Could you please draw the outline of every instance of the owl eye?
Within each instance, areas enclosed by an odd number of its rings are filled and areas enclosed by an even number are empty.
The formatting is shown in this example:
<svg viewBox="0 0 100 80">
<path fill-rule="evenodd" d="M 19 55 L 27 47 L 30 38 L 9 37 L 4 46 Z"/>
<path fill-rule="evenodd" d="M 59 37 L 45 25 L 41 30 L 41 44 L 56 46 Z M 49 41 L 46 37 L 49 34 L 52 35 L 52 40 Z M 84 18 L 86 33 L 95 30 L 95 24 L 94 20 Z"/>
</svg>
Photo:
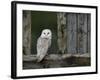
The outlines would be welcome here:
<svg viewBox="0 0 100 80">
<path fill-rule="evenodd" d="M 44 34 L 45 34 L 45 33 L 44 32 Z"/>
<path fill-rule="evenodd" d="M 49 33 L 50 32 L 46 33 L 49 34 Z"/>
</svg>

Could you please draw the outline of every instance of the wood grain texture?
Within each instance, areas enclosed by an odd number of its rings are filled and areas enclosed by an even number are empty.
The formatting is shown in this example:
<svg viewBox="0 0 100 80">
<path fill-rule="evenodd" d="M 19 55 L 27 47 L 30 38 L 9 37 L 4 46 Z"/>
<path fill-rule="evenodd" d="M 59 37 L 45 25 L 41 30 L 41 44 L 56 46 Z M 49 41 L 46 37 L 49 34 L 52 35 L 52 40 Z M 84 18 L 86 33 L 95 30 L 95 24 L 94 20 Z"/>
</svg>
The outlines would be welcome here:
<svg viewBox="0 0 100 80">
<path fill-rule="evenodd" d="M 78 53 L 86 53 L 87 49 L 87 14 L 78 14 L 78 30 L 77 33 L 78 31 L 77 37 L 78 35 Z"/>
<path fill-rule="evenodd" d="M 70 54 L 61 54 L 63 55 L 57 54 L 52 54 L 48 55 L 43 59 L 46 60 L 54 60 L 52 61 L 57 60 L 61 60 L 66 59 L 71 57 L 75 57 L 79 58 L 83 57 L 86 58 L 90 58 L 90 54 L 84 53 L 86 54 L 72 54 L 68 53 Z M 37 60 L 36 55 L 24 55 L 23 57 L 23 61 L 36 61 Z"/>
<path fill-rule="evenodd" d="M 31 53 L 31 12 L 29 11 L 23 11 L 23 53 L 27 55 L 30 55 Z"/>
<path fill-rule="evenodd" d="M 76 53 L 76 26 L 77 28 L 76 23 L 76 14 L 67 14 L 66 18 L 67 16 L 67 35 L 68 33 L 67 42 L 67 52 L 70 53 Z"/>
<path fill-rule="evenodd" d="M 91 15 L 89 13 L 87 16 L 87 33 L 88 31 L 87 36 L 87 52 L 90 53 L 91 41 Z"/>
<path fill-rule="evenodd" d="M 61 53 L 65 53 L 66 46 L 67 46 L 66 42 L 67 38 L 67 32 L 66 19 L 66 13 L 62 12 L 58 13 L 57 14 L 57 23 L 58 27 L 57 25 L 57 30 L 58 34 L 57 32 L 58 36 L 58 41 L 57 39 L 58 43 L 58 46 L 59 50 Z"/>
</svg>

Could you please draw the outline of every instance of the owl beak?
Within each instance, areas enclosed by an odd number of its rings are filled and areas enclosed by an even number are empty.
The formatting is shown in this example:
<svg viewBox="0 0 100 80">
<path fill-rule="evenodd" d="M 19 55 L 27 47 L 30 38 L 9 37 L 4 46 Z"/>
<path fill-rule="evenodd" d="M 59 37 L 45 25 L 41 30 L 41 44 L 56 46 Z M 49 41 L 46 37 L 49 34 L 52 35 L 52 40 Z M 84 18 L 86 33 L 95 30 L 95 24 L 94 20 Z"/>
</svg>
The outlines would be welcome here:
<svg viewBox="0 0 100 80">
<path fill-rule="evenodd" d="M 44 38 L 47 39 L 49 38 Z"/>
</svg>

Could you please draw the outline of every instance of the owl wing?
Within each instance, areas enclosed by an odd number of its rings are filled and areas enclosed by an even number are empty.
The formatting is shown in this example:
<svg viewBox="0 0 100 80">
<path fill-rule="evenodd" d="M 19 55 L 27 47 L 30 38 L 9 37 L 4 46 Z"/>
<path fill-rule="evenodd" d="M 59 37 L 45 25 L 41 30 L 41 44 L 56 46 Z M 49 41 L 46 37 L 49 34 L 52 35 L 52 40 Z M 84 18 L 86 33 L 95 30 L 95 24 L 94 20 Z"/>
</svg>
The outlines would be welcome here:
<svg viewBox="0 0 100 80">
<path fill-rule="evenodd" d="M 42 59 L 46 56 L 47 52 L 47 51 L 49 47 L 48 41 L 42 38 L 39 38 L 37 42 L 37 60 L 38 62 L 42 61 Z"/>
<path fill-rule="evenodd" d="M 51 45 L 51 39 L 49 39 L 48 42 L 48 47 L 52 46 Z"/>
</svg>

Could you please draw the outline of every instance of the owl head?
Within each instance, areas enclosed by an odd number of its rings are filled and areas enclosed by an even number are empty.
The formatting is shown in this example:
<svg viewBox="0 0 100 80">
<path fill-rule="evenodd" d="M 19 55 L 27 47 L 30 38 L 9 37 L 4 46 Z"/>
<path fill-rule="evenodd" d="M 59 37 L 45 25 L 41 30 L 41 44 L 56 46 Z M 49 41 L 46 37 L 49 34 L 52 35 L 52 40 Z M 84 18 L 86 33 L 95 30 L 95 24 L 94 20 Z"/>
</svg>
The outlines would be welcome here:
<svg viewBox="0 0 100 80">
<path fill-rule="evenodd" d="M 44 29 L 43 31 L 42 29 L 41 38 L 50 39 L 52 38 L 52 33 L 50 29 Z"/>
</svg>

